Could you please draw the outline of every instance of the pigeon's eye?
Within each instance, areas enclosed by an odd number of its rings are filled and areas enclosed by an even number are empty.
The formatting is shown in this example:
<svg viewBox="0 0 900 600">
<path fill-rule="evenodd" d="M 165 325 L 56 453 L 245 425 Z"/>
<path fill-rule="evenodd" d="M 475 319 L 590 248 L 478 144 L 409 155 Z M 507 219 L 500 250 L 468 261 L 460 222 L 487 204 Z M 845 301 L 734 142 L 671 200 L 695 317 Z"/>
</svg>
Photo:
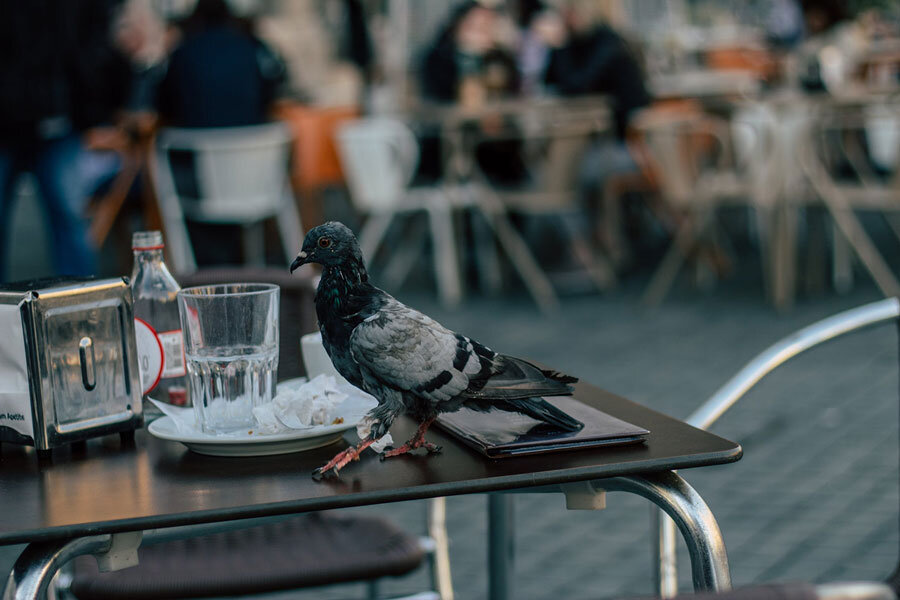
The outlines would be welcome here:
<svg viewBox="0 0 900 600">
<path fill-rule="evenodd" d="M 329 248 L 332 244 L 331 240 L 327 237 L 320 237 L 317 242 L 319 247 L 324 248 Z"/>
</svg>

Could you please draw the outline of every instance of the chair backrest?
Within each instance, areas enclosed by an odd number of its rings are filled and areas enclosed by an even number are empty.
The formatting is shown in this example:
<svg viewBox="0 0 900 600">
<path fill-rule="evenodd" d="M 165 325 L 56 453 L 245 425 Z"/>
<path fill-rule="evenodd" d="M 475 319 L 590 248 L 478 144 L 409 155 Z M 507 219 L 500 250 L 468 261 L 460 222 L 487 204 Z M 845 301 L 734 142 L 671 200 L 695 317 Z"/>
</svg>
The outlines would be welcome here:
<svg viewBox="0 0 900 600">
<path fill-rule="evenodd" d="M 197 184 L 196 197 L 179 191 L 178 175 L 173 175 L 171 192 L 178 196 L 184 214 L 193 220 L 212 222 L 245 223 L 257 221 L 276 214 L 285 200 L 284 189 L 287 176 L 290 145 L 290 132 L 282 122 L 255 126 L 214 129 L 162 129 L 157 138 L 157 161 L 159 168 L 172 173 L 172 151 L 190 153 L 193 157 L 194 176 Z"/>
<path fill-rule="evenodd" d="M 414 174 L 419 158 L 419 148 L 415 137 L 407 125 L 396 119 L 384 118 L 367 118 L 348 122 L 341 126 L 337 133 L 338 148 L 352 200 L 358 209 L 364 212 L 380 212 L 389 211 L 401 201 Z"/>
</svg>

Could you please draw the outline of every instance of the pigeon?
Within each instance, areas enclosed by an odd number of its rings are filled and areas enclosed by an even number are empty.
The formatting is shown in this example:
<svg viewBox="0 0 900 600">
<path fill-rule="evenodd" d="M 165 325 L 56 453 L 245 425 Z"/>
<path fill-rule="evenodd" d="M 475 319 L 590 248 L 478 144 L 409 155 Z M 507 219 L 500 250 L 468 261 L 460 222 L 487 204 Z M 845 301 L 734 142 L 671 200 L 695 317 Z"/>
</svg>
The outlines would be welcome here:
<svg viewBox="0 0 900 600">
<path fill-rule="evenodd" d="M 315 296 L 315 304 L 323 345 L 335 368 L 347 381 L 374 397 L 379 403 L 368 415 L 373 424 L 369 434 L 355 446 L 348 447 L 312 474 L 316 480 L 328 475 L 338 476 L 339 470 L 387 433 L 396 417 L 405 413 L 419 425 L 414 436 L 401 446 L 384 451 L 382 458 L 398 456 L 423 447 L 430 453 L 439 452 L 441 448 L 425 440 L 425 433 L 439 414 L 456 411 L 464 407 L 484 412 L 494 409 L 518 412 L 565 431 L 580 430 L 583 424 L 544 400 L 542 396 L 572 395 L 576 378 L 536 366 L 524 360 L 498 353 L 469 337 L 453 332 L 429 317 L 409 307 L 370 283 L 357 239 L 349 228 L 338 222 L 329 222 L 311 229 L 306 235 L 300 252 L 290 266 L 291 273 L 306 263 L 319 263 L 323 268 Z"/>
</svg>

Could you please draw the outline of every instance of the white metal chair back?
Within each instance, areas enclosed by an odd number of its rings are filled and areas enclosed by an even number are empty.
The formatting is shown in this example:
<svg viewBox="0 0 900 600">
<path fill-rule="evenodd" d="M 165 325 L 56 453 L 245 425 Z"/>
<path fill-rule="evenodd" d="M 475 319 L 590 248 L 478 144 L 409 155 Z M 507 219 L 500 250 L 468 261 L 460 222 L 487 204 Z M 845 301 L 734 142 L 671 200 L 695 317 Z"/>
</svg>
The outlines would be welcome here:
<svg viewBox="0 0 900 600">
<path fill-rule="evenodd" d="M 275 123 L 257 126 L 216 129 L 164 129 L 157 138 L 157 152 L 160 165 L 168 164 L 169 153 L 174 150 L 188 151 L 194 155 L 198 197 L 192 198 L 181 194 L 180 198 L 186 215 L 195 220 L 236 222 L 257 220 L 276 213 L 281 206 L 283 199 L 282 192 L 288 165 L 290 134 L 282 123 Z"/>
<path fill-rule="evenodd" d="M 364 213 L 382 213 L 394 211 L 405 196 L 419 159 L 419 147 L 414 135 L 406 125 L 399 120 L 387 118 L 368 118 L 348 122 L 339 128 L 337 135 L 338 147 L 344 171 L 354 204 Z"/>
<path fill-rule="evenodd" d="M 277 217 L 286 256 L 290 258 L 302 242 L 302 230 L 298 211 L 289 187 L 288 172 L 291 137 L 287 127 L 280 122 L 255 126 L 212 129 L 162 129 L 157 138 L 153 172 L 168 242 L 176 270 L 188 272 L 195 270 L 196 265 L 184 222 L 185 218 L 200 222 L 251 225 L 271 217 Z M 187 152 L 193 156 L 193 175 L 196 181 L 196 193 L 180 191 L 172 167 L 171 158 L 173 150 Z"/>
</svg>

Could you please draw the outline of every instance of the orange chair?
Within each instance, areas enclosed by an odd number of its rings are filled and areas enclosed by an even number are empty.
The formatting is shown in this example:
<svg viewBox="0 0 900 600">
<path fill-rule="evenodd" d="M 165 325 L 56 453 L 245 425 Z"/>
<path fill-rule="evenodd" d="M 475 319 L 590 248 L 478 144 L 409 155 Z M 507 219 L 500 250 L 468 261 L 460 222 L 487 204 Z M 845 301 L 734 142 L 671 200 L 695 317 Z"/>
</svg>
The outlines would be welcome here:
<svg viewBox="0 0 900 600">
<path fill-rule="evenodd" d="M 293 155 L 291 161 L 291 183 L 296 195 L 305 199 L 301 204 L 301 220 L 308 229 L 323 222 L 323 212 L 319 190 L 330 185 L 343 185 L 344 177 L 334 140 L 335 133 L 340 124 L 356 118 L 360 112 L 357 106 L 320 108 L 285 102 L 278 105 L 273 113 L 275 117 L 287 123 L 293 134 Z"/>
</svg>

